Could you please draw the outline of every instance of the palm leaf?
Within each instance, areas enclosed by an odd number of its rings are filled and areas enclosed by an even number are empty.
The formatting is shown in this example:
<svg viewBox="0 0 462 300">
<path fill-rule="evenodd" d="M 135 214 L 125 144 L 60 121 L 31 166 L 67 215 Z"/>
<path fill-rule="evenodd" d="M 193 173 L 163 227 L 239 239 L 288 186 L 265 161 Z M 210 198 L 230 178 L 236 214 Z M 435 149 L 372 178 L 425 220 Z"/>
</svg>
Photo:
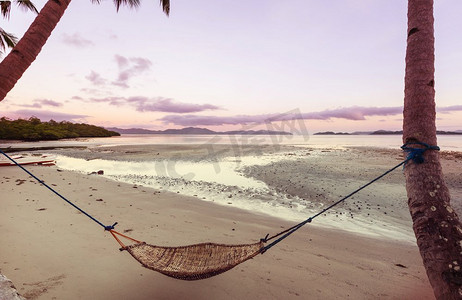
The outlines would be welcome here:
<svg viewBox="0 0 462 300">
<path fill-rule="evenodd" d="M 16 44 L 18 40 L 14 35 L 7 32 L 0 28 L 0 53 L 3 53 L 6 49 L 6 47 L 13 48 Z"/>
<path fill-rule="evenodd" d="M 118 12 L 120 7 L 122 5 L 130 6 L 128 7 L 132 8 L 136 8 L 140 6 L 140 0 L 113 0 L 117 10 Z"/>
<path fill-rule="evenodd" d="M 34 4 L 29 0 L 16 0 L 18 7 L 23 8 L 25 10 L 29 10 L 34 12 L 38 14 L 38 11 Z"/>
<path fill-rule="evenodd" d="M 168 0 L 160 0 L 160 5 L 162 5 L 163 10 L 168 17 L 170 10 L 170 1 Z"/>
<path fill-rule="evenodd" d="M 0 7 L 1 13 L 4 18 L 9 18 L 10 14 L 11 6 L 11 2 L 9 1 L 1 1 L 0 3 Z"/>
<path fill-rule="evenodd" d="M 131 8 L 136 8 L 140 6 L 140 0 L 113 0 L 117 10 L 118 11 L 121 6 L 125 5 Z M 170 0 L 160 0 L 160 4 L 165 14 L 168 16 L 170 11 Z M 99 4 L 101 3 L 101 0 L 91 0 L 92 3 Z"/>
</svg>

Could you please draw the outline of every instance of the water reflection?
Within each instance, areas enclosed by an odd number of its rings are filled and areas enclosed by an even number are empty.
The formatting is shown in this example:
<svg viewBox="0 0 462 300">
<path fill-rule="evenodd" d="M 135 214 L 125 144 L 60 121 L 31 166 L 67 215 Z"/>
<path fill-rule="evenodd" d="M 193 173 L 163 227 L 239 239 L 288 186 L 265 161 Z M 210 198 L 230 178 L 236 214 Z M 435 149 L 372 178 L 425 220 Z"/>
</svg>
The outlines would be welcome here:
<svg viewBox="0 0 462 300">
<path fill-rule="evenodd" d="M 266 186 L 263 182 L 250 178 L 245 177 L 238 172 L 238 168 L 244 166 L 258 163 L 258 159 L 253 157 L 243 157 L 238 161 L 233 158 L 225 159 L 219 162 L 220 167 L 217 172 L 216 166 L 217 162 L 211 161 L 204 161 L 196 162 L 177 160 L 163 160 L 138 162 L 124 161 L 115 161 L 98 159 L 90 160 L 75 158 L 59 155 L 57 158 L 57 166 L 64 169 L 87 173 L 103 170 L 105 175 L 111 177 L 138 177 L 142 176 L 147 177 L 167 177 L 177 179 L 182 179 L 188 181 L 200 181 L 232 186 L 238 186 L 242 188 L 265 188 Z M 262 159 L 260 163 L 266 163 Z M 158 186 L 152 186 L 158 188 Z"/>
</svg>

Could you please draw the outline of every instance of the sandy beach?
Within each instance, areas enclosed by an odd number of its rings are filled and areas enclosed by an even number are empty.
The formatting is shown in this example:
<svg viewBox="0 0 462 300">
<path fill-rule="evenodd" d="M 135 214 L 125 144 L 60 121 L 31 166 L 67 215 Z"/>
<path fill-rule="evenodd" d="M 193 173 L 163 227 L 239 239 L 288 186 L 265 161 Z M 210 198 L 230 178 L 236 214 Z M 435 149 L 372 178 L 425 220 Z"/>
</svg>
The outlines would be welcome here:
<svg viewBox="0 0 462 300">
<path fill-rule="evenodd" d="M 402 171 L 397 171 L 381 183 L 371 187 L 323 219 L 319 217 L 314 225 L 307 225 L 282 243 L 225 273 L 206 280 L 187 282 L 173 279 L 144 268 L 127 253 L 118 251 L 119 247 L 110 234 L 36 182 L 17 167 L 2 167 L 0 171 L 1 202 L 0 219 L 0 272 L 13 281 L 19 293 L 28 299 L 390 299 L 434 299 L 415 242 L 356 233 L 329 226 L 328 221 L 337 219 L 348 227 L 348 221 L 357 219 L 374 221 L 380 219 L 413 236 L 408 213 Z M 174 246 L 205 242 L 236 244 L 256 242 L 268 233 L 275 233 L 296 224 L 290 221 L 260 213 L 217 204 L 175 192 L 115 181 L 96 174 L 87 174 L 63 170 L 56 166 L 29 166 L 29 170 L 44 181 L 107 225 L 118 222 L 116 229 L 132 237 L 155 245 Z M 245 168 L 241 171 L 248 177 L 263 181 L 270 187 L 291 197 L 305 198 L 324 204 L 333 201 L 402 160 L 401 151 L 361 148 L 339 149 L 318 149 L 316 155 L 312 150 L 287 147 L 276 151 L 291 159 L 275 161 L 267 165 Z M 61 150 L 61 154 L 90 159 L 142 160 L 155 155 L 164 159 L 173 154 L 177 157 L 195 159 L 201 157 L 201 149 L 164 145 L 148 147 L 110 147 L 93 150 Z M 442 153 L 442 163 L 455 207 L 460 210 L 462 184 L 460 180 L 462 165 L 461 153 Z M 229 155 L 222 150 L 219 158 Z M 276 152 L 273 148 L 261 153 Z"/>
</svg>

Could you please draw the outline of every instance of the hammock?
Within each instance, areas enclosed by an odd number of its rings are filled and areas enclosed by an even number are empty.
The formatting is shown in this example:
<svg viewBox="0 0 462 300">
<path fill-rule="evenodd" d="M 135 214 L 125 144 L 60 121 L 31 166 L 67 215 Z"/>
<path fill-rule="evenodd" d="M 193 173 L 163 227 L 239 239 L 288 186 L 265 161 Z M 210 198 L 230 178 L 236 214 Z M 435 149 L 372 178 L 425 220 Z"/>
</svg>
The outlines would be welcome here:
<svg viewBox="0 0 462 300">
<path fill-rule="evenodd" d="M 264 240 L 260 240 L 260 242 L 251 244 L 233 245 L 210 243 L 203 243 L 185 246 L 173 247 L 157 246 L 148 244 L 134 239 L 118 232 L 113 229 L 108 230 L 121 246 L 120 250 L 129 252 L 142 266 L 170 277 L 183 280 L 196 280 L 208 278 L 222 273 L 231 269 L 243 262 L 252 258 L 260 253 L 264 253 Z M 126 246 L 117 236 L 121 236 L 136 243 Z"/>
<path fill-rule="evenodd" d="M 260 253 L 263 246 L 263 242 L 243 245 L 226 245 L 222 244 L 206 243 L 177 247 L 162 247 L 141 243 L 127 246 L 126 250 L 138 261 L 145 267 L 173 278 L 185 280 L 196 280 L 208 278 L 222 273 L 231 269 L 237 265 L 255 256 Z"/>
</svg>

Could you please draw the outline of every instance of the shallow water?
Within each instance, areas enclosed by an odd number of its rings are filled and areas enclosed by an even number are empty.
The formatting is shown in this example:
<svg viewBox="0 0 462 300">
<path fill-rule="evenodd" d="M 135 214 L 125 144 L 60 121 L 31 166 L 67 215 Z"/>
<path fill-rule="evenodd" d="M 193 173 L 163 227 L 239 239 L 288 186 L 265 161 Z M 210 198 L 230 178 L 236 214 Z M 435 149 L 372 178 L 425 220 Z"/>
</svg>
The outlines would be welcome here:
<svg viewBox="0 0 462 300">
<path fill-rule="evenodd" d="M 297 155 L 289 156 L 277 152 L 276 154 L 258 156 L 228 157 L 218 162 L 214 161 L 201 161 L 197 162 L 178 160 L 174 161 L 162 160 L 154 160 L 141 162 L 121 161 L 113 161 L 98 159 L 88 160 L 57 155 L 57 164 L 58 168 L 81 172 L 86 174 L 103 170 L 104 176 L 117 181 L 154 188 L 196 197 L 202 200 L 213 202 L 220 205 L 236 207 L 258 213 L 266 214 L 292 221 L 299 222 L 323 209 L 323 204 L 288 195 L 269 187 L 265 183 L 255 179 L 246 177 L 239 171 L 243 168 L 254 165 L 264 165 L 282 159 L 296 159 Z M 362 234 L 413 242 L 414 237 L 408 230 L 397 225 L 380 220 L 365 218 L 359 215 L 352 219 L 345 214 L 328 214 L 322 216 L 322 221 L 315 224 L 335 228 L 340 228 Z M 311 151 L 310 159 L 315 159 L 317 154 Z"/>
<path fill-rule="evenodd" d="M 302 135 L 284 136 L 262 135 L 244 135 L 240 136 L 224 135 L 123 135 L 118 137 L 104 138 L 84 138 L 55 141 L 27 142 L 2 142 L 1 147 L 54 147 L 77 146 L 93 147 L 106 146 L 131 145 L 181 144 L 215 144 L 238 145 L 272 145 L 277 148 L 280 145 L 288 145 L 307 146 L 317 148 L 328 147 L 332 148 L 350 146 L 363 146 L 399 149 L 402 144 L 402 137 L 399 135 Z M 457 151 L 462 151 L 462 135 L 440 135 L 438 138 L 438 144 L 442 150 Z"/>
<path fill-rule="evenodd" d="M 224 185 L 235 186 L 242 188 L 265 188 L 266 186 L 263 182 L 247 177 L 236 171 L 236 167 L 259 163 L 262 164 L 266 162 L 262 159 L 254 157 L 242 157 L 237 161 L 233 157 L 225 159 L 219 162 L 213 161 L 204 161 L 196 162 L 180 160 L 155 160 L 138 162 L 126 161 L 115 161 L 99 159 L 88 160 L 58 155 L 57 160 L 58 167 L 65 169 L 88 173 L 94 172 L 100 170 L 104 170 L 104 175 L 117 178 L 128 177 L 146 178 L 165 177 L 187 181 L 200 181 Z"/>
</svg>

